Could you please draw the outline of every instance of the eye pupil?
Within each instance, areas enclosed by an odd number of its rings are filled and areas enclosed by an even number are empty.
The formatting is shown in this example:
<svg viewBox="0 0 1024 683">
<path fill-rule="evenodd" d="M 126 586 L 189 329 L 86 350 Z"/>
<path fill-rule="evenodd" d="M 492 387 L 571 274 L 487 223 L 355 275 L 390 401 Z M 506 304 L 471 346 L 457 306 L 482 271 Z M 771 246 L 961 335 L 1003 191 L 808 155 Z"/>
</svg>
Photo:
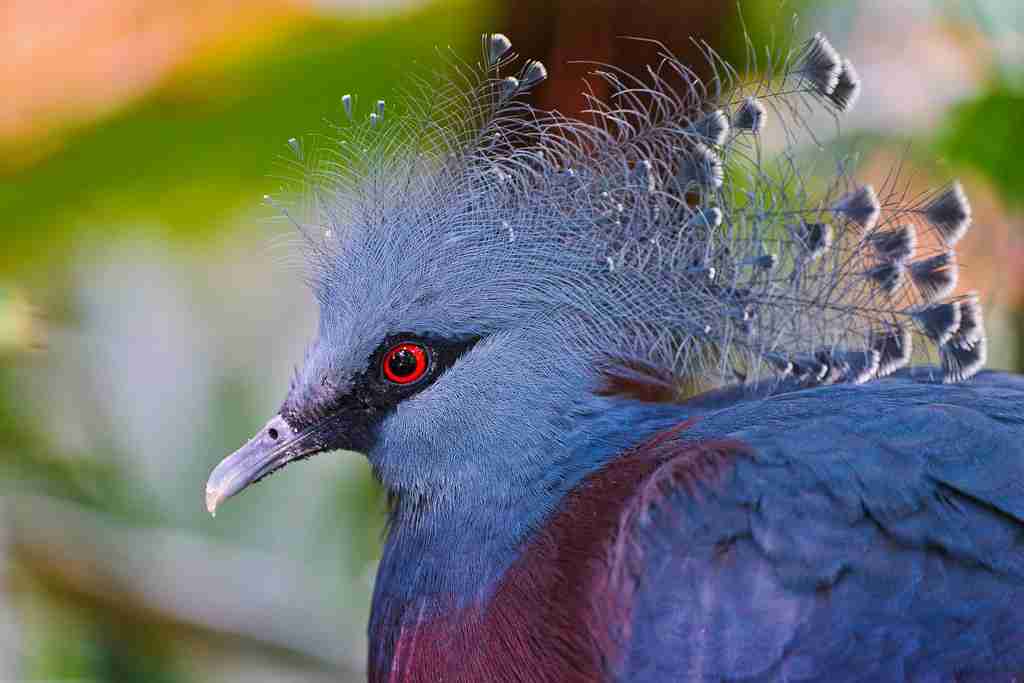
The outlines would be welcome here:
<svg viewBox="0 0 1024 683">
<path fill-rule="evenodd" d="M 383 375 L 393 383 L 402 384 L 410 384 L 420 379 L 426 373 L 428 361 L 427 353 L 422 345 L 414 343 L 402 343 L 392 348 L 384 357 L 382 364 Z"/>
<path fill-rule="evenodd" d="M 400 349 L 388 359 L 389 367 L 392 373 L 400 377 L 404 377 L 414 373 L 417 365 L 416 359 L 412 352 L 407 349 Z"/>
</svg>

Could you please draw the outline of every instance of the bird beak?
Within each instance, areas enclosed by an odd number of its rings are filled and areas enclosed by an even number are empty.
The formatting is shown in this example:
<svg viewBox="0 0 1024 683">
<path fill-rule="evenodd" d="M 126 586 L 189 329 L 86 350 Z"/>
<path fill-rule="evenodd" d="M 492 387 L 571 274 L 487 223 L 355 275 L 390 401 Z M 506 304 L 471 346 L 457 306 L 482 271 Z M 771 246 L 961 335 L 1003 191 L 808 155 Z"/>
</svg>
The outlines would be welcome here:
<svg viewBox="0 0 1024 683">
<path fill-rule="evenodd" d="M 253 437 L 244 445 L 217 465 L 210 474 L 206 487 L 206 507 L 213 516 L 219 504 L 248 486 L 291 462 L 324 450 L 326 446 L 321 437 L 323 430 L 314 428 L 297 433 L 280 415 L 276 415 Z"/>
</svg>

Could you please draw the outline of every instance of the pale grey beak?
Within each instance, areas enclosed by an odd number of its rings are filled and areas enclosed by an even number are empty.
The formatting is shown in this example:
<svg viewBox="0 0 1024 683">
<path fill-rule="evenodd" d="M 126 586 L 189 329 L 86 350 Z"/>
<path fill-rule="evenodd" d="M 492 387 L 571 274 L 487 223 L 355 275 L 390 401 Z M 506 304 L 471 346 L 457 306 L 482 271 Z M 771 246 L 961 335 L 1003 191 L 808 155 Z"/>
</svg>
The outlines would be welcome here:
<svg viewBox="0 0 1024 683">
<path fill-rule="evenodd" d="M 206 506 L 212 516 L 221 502 L 238 493 L 248 486 L 290 462 L 324 449 L 314 433 L 308 431 L 297 434 L 280 415 L 275 415 L 261 430 L 244 445 L 217 465 L 210 474 L 206 487 Z"/>
</svg>

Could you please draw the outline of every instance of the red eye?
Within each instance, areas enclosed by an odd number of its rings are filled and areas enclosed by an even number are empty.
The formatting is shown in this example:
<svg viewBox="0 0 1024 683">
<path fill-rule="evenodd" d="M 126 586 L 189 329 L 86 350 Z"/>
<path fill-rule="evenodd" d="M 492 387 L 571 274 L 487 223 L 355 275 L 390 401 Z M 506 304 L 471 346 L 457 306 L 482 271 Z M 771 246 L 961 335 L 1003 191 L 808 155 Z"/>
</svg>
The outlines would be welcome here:
<svg viewBox="0 0 1024 683">
<path fill-rule="evenodd" d="M 404 385 L 413 383 L 425 375 L 428 364 L 427 353 L 423 346 L 413 343 L 401 343 L 389 350 L 385 355 L 382 361 L 382 369 L 386 378 L 392 382 Z"/>
</svg>

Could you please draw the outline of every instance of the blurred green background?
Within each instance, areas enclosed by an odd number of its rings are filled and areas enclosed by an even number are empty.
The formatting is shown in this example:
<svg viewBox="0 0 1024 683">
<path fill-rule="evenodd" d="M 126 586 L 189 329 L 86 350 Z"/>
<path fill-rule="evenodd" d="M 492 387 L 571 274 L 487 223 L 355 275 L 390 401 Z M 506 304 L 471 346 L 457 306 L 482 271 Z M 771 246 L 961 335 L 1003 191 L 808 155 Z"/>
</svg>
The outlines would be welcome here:
<svg viewBox="0 0 1024 683">
<path fill-rule="evenodd" d="M 317 318 L 301 278 L 293 236 L 286 221 L 260 198 L 280 194 L 299 177 L 285 141 L 294 136 L 317 142 L 341 116 L 341 94 L 393 98 L 410 75 L 443 66 L 435 49 L 448 47 L 475 60 L 482 31 L 507 32 L 519 53 L 546 61 L 553 77 L 533 96 L 538 104 L 571 113 L 582 107 L 579 58 L 614 62 L 638 73 L 650 51 L 617 36 L 654 36 L 697 63 L 689 35 L 704 39 L 743 62 L 742 31 L 736 4 L 675 0 L 581 2 L 268 0 L 13 0 L 0 9 L 0 194 L 0 212 L 6 224 L 0 258 L 0 533 L 0 680 L 153 681 L 362 680 L 366 619 L 384 515 L 383 500 L 362 459 L 346 453 L 319 456 L 228 503 L 215 521 L 204 512 L 202 492 L 208 470 L 276 410 Z M 937 186 L 954 175 L 963 179 L 974 204 L 976 228 L 965 242 L 962 290 L 981 290 L 993 338 L 991 366 L 1021 370 L 1024 245 L 1024 138 L 1024 20 L 1018 0 L 793 2 L 743 0 L 741 14 L 755 41 L 783 40 L 798 12 L 797 37 L 822 29 L 857 66 L 866 84 L 859 107 L 844 123 L 870 180 L 901 159 L 915 187 Z"/>
</svg>

